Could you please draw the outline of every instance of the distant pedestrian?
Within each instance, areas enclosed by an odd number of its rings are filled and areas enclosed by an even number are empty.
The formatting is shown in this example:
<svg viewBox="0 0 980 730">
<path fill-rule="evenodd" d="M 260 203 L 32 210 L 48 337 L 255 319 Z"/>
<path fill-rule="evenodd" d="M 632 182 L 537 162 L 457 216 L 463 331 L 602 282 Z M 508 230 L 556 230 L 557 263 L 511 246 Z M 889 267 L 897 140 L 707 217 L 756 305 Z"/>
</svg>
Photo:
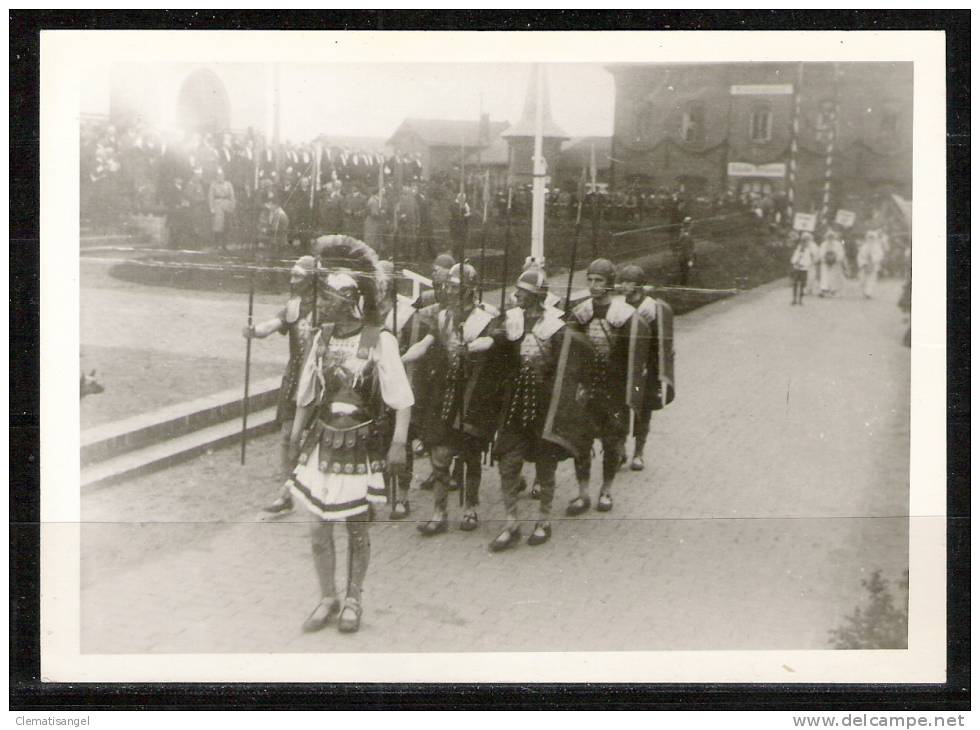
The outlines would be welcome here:
<svg viewBox="0 0 980 730">
<path fill-rule="evenodd" d="M 843 268 L 845 255 L 844 246 L 838 233 L 832 229 L 827 231 L 820 247 L 821 264 L 820 281 L 820 297 L 834 296 L 841 290 L 843 281 Z"/>
<path fill-rule="evenodd" d="M 808 234 L 804 234 L 799 240 L 791 256 L 793 298 L 791 305 L 802 305 L 809 271 L 812 267 L 815 254 L 812 238 L 808 238 Z"/>
<path fill-rule="evenodd" d="M 821 256 L 819 247 L 816 243 L 811 233 L 803 231 L 800 236 L 800 242 L 804 243 L 810 252 L 810 266 L 807 272 L 807 276 L 805 290 L 807 294 L 819 294 L 820 284 Z"/>
<path fill-rule="evenodd" d="M 692 234 L 693 222 L 690 216 L 683 218 L 675 244 L 675 252 L 677 259 L 680 285 L 684 286 L 688 284 L 690 276 L 695 264 L 695 242 Z"/>
<path fill-rule="evenodd" d="M 881 265 L 884 258 L 884 250 L 878 230 L 870 230 L 865 235 L 859 247 L 857 255 L 857 261 L 863 297 L 868 299 L 873 298 Z"/>
</svg>

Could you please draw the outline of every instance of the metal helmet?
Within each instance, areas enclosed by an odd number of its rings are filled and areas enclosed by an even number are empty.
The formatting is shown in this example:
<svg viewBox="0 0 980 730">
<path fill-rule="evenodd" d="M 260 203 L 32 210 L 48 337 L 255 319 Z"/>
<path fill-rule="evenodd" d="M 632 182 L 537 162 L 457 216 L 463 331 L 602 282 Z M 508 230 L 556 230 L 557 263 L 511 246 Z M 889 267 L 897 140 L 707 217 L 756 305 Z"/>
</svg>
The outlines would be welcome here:
<svg viewBox="0 0 980 730">
<path fill-rule="evenodd" d="M 630 282 L 643 286 L 646 282 L 646 276 L 644 271 L 640 266 L 633 264 L 627 264 L 622 267 L 619 272 L 619 280 L 625 282 Z"/>
<path fill-rule="evenodd" d="M 437 256 L 433 262 L 433 268 L 451 269 L 456 263 L 456 262 L 452 255 L 448 253 L 442 253 Z"/>
<path fill-rule="evenodd" d="M 547 291 L 547 280 L 543 271 L 534 267 L 523 272 L 518 278 L 516 285 L 517 288 L 536 295 L 544 295 Z"/>
<path fill-rule="evenodd" d="M 477 270 L 471 265 L 467 263 L 453 265 L 449 272 L 448 283 L 459 285 L 469 288 L 476 286 L 478 278 Z"/>
<path fill-rule="evenodd" d="M 604 258 L 600 258 L 593 261 L 589 266 L 587 270 L 587 275 L 596 275 L 605 277 L 611 283 L 615 276 L 615 265 L 609 260 Z"/>
</svg>

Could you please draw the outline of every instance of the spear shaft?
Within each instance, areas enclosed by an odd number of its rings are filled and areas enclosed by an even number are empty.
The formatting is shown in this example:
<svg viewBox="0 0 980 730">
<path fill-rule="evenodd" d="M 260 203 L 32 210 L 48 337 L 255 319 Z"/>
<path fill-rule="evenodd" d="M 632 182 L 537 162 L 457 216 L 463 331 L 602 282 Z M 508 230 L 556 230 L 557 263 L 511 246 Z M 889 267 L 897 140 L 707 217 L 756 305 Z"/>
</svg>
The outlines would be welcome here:
<svg viewBox="0 0 980 730">
<path fill-rule="evenodd" d="M 240 464 L 245 465 L 247 436 L 247 423 L 249 406 L 250 360 L 252 339 L 250 335 L 246 340 L 245 374 L 244 383 L 244 395 L 242 405 L 242 422 Z M 254 272 L 250 272 L 247 325 L 251 335 L 251 329 L 253 325 L 254 290 Z"/>
</svg>

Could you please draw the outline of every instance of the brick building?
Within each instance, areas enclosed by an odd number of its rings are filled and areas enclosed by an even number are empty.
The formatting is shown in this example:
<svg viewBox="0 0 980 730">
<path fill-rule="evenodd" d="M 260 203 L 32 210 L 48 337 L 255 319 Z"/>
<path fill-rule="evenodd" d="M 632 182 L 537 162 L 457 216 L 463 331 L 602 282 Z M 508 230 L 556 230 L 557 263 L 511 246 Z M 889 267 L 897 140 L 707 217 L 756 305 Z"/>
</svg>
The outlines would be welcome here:
<svg viewBox="0 0 980 730">
<path fill-rule="evenodd" d="M 449 120 L 408 118 L 403 121 L 388 140 L 387 144 L 399 152 L 411 155 L 420 154 L 423 170 L 422 177 L 427 180 L 447 175 L 458 177 L 461 159 L 467 165 L 478 159 L 483 151 L 492 152 L 501 145 L 500 134 L 509 126 L 507 122 L 493 122 L 484 114 L 480 120 Z"/>
<path fill-rule="evenodd" d="M 817 210 L 821 203 L 829 142 L 833 139 L 832 205 L 856 195 L 884 192 L 910 196 L 912 175 L 912 63 L 777 63 L 612 65 L 608 68 L 615 78 L 615 116 L 610 177 L 614 187 L 673 188 L 682 183 L 689 194 L 717 195 L 726 191 L 784 195 L 790 185 L 794 112 L 799 94 L 795 187 L 796 210 Z"/>
</svg>

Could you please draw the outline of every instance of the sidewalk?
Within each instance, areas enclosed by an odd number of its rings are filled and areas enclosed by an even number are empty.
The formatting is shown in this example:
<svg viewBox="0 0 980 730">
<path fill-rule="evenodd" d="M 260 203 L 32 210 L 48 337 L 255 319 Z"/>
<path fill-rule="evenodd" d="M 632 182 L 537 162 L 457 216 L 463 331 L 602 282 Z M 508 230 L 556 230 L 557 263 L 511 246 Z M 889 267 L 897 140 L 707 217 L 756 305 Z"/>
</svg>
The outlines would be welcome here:
<svg viewBox="0 0 980 730">
<path fill-rule="evenodd" d="M 571 462 L 560 465 L 553 541 L 537 549 L 522 544 L 507 554 L 487 552 L 502 515 L 496 470 L 485 473 L 480 530 L 422 539 L 413 523 L 379 522 L 372 527 L 372 563 L 365 590 L 365 614 L 361 633 L 345 637 L 332 629 L 306 636 L 298 628 L 317 598 L 304 514 L 279 523 L 255 521 L 256 507 L 272 496 L 276 444 L 273 436 L 252 443 L 247 467 L 238 467 L 235 450 L 225 450 L 157 474 L 83 495 L 81 651 L 97 653 L 509 651 L 702 649 L 829 649 L 828 632 L 866 598 L 859 580 L 879 568 L 886 579 L 899 579 L 908 562 L 909 351 L 900 344 L 904 328 L 896 305 L 900 282 L 884 282 L 875 301 L 861 300 L 852 281 L 841 300 L 807 299 L 804 307 L 791 307 L 789 285 L 782 281 L 705 307 L 676 320 L 678 400 L 654 417 L 645 473 L 620 472 L 614 512 L 565 519 L 562 510 L 574 491 Z M 432 503 L 429 493 L 412 491 L 413 516 L 424 520 Z M 524 499 L 521 516 L 533 520 L 533 502 Z M 453 494 L 450 517 L 460 513 Z"/>
</svg>

